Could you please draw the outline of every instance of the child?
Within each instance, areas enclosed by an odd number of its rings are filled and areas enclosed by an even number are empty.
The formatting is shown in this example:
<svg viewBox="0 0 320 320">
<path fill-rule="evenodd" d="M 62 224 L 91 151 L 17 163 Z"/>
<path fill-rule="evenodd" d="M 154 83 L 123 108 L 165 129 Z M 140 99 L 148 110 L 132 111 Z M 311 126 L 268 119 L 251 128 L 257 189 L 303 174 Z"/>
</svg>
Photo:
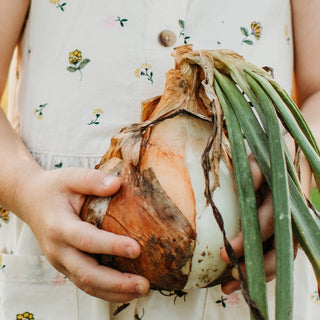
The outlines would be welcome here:
<svg viewBox="0 0 320 320">
<path fill-rule="evenodd" d="M 81 221 L 78 216 L 86 194 L 107 196 L 114 194 L 120 187 L 120 180 L 92 169 L 106 150 L 111 137 L 122 127 L 139 120 L 140 102 L 160 94 L 163 90 L 165 73 L 173 66 L 172 48 L 187 43 L 193 43 L 195 49 L 232 49 L 259 66 L 272 66 L 276 80 L 291 92 L 293 65 L 295 70 L 299 103 L 308 122 L 319 142 L 318 107 L 320 100 L 320 62 L 318 58 L 319 46 L 320 3 L 315 0 L 306 1 L 297 0 L 289 1 L 271 0 L 267 2 L 227 0 L 223 1 L 189 0 L 114 0 L 110 1 L 34 0 L 0 0 L 0 93 L 3 90 L 13 50 L 17 44 L 10 80 L 9 117 L 16 135 L 2 112 L 0 118 L 0 144 L 2 152 L 0 171 L 0 204 L 11 212 L 3 216 L 0 229 L 1 267 L 0 281 L 1 315 L 3 319 L 142 319 L 249 319 L 249 311 L 238 289 L 238 280 L 231 281 L 222 288 L 193 289 L 184 297 L 166 297 L 157 292 L 149 292 L 148 280 L 136 275 L 124 274 L 97 264 L 95 260 L 83 252 L 112 254 L 134 258 L 140 254 L 139 245 L 132 239 L 107 233 Z M 317 290 L 312 270 L 303 253 L 298 253 L 295 270 L 295 302 L 294 319 L 314 319 L 320 312 Z M 263 235 L 268 238 L 273 232 L 269 222 L 272 215 L 271 197 L 267 197 L 259 211 Z M 271 280 L 275 273 L 274 252 L 265 255 L 267 279 Z M 305 165 L 302 169 L 304 190 L 308 193 L 310 186 L 310 170 Z M 240 235 L 231 242 L 238 255 L 242 256 L 242 242 Z M 258 188 L 263 178 L 252 159 L 252 170 Z M 273 308 L 274 280 L 268 284 L 270 307 Z M 292 14 L 294 35 L 291 31 Z"/>
</svg>

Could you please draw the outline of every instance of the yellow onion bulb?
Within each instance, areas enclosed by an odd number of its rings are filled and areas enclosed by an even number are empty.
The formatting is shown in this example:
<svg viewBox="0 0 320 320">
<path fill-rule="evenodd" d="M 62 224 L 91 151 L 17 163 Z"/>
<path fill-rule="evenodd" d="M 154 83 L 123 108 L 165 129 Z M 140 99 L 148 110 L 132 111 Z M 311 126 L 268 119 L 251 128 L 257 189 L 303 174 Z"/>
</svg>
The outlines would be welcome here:
<svg viewBox="0 0 320 320">
<path fill-rule="evenodd" d="M 104 230 L 134 238 L 141 245 L 141 254 L 136 260 L 113 256 L 97 255 L 98 262 L 124 272 L 136 273 L 146 277 L 154 289 L 173 291 L 207 287 L 223 282 L 228 266 L 221 258 L 220 250 L 224 245 L 223 237 L 212 209 L 205 196 L 206 183 L 205 174 L 206 169 L 211 182 L 213 202 L 223 218 L 225 231 L 229 240 L 240 232 L 240 215 L 230 160 L 224 151 L 223 143 L 219 143 L 217 149 L 220 153 L 217 164 L 209 168 L 204 168 L 202 161 L 214 125 L 210 120 L 209 100 L 200 89 L 203 76 L 196 65 L 178 65 L 168 72 L 166 86 L 162 95 L 146 102 L 143 106 L 141 123 L 132 125 L 122 129 L 111 141 L 111 145 L 96 168 L 121 177 L 122 186 L 118 193 L 109 198 L 87 197 L 81 213 L 81 218 Z"/>
</svg>

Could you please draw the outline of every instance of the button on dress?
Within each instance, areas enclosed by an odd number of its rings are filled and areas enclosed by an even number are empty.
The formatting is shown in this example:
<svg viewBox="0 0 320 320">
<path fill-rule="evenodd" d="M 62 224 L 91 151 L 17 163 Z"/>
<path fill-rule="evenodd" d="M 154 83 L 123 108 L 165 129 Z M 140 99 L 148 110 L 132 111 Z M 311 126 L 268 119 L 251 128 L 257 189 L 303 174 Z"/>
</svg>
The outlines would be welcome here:
<svg viewBox="0 0 320 320">
<path fill-rule="evenodd" d="M 159 34 L 159 38 L 160 44 L 164 46 L 165 47 L 172 47 L 176 42 L 176 36 L 174 32 L 170 30 L 164 30 Z"/>
</svg>

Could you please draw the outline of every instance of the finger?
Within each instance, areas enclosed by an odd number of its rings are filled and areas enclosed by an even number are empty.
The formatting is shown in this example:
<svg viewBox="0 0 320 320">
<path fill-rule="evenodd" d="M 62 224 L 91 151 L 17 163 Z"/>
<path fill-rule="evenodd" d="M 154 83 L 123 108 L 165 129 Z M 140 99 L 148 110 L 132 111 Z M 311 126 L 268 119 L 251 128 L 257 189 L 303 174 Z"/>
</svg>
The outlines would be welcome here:
<svg viewBox="0 0 320 320">
<path fill-rule="evenodd" d="M 140 247 L 137 241 L 126 236 L 118 235 L 102 230 L 87 222 L 81 221 L 67 220 L 63 228 L 66 232 L 61 232 L 61 236 L 67 244 L 80 250 L 89 253 L 113 255 L 131 258 L 137 258 L 140 254 Z"/>
<path fill-rule="evenodd" d="M 260 206 L 258 210 L 260 227 L 262 240 L 264 242 L 271 237 L 274 233 L 274 228 L 273 209 L 273 205 L 271 192 L 265 199 L 261 206 Z"/>
<path fill-rule="evenodd" d="M 275 249 L 273 249 L 269 251 L 264 255 L 264 262 L 265 270 L 266 282 L 268 282 L 274 279 L 276 275 L 276 260 Z M 221 286 L 221 290 L 226 294 L 230 294 L 235 291 L 240 289 L 240 283 L 239 278 L 240 278 L 239 274 L 238 269 L 234 267 L 231 272 L 234 279 L 225 284 Z M 245 278 L 246 278 L 246 276 L 245 263 L 240 263 L 240 268 Z"/>
<path fill-rule="evenodd" d="M 227 283 L 222 285 L 221 284 L 221 289 L 224 294 L 229 295 L 235 291 L 240 289 L 240 281 L 238 280 L 232 280 Z"/>
<path fill-rule="evenodd" d="M 267 279 L 272 279 L 275 277 L 276 271 L 276 256 L 275 249 L 273 249 L 264 254 L 264 263 L 265 273 L 267 281 L 270 281 Z M 232 275 L 235 280 L 239 280 L 240 278 L 238 270 L 235 266 L 232 270 L 231 273 Z M 244 277 L 246 278 L 246 274 L 245 263 L 243 262 L 239 264 Z"/>
<path fill-rule="evenodd" d="M 79 251 L 70 248 L 69 250 L 65 250 L 69 254 L 64 253 L 64 257 L 68 256 L 68 259 L 64 259 L 64 267 L 66 271 L 66 275 L 75 285 L 88 294 L 103 299 L 114 302 L 122 302 L 131 300 L 135 298 L 143 296 L 147 294 L 150 288 L 148 280 L 140 276 L 131 274 L 123 273 L 104 266 L 99 265 L 95 259 Z"/>
<path fill-rule="evenodd" d="M 230 240 L 229 241 L 229 242 L 233 249 L 237 257 L 239 257 L 243 256 L 244 251 L 243 242 L 243 235 L 241 231 L 236 237 Z M 225 247 L 222 247 L 220 251 L 220 255 L 222 259 L 222 260 L 229 264 L 231 262 L 228 255 Z"/>
<path fill-rule="evenodd" d="M 276 256 L 275 249 L 273 249 L 269 251 L 264 255 L 265 270 L 266 276 L 266 281 L 270 281 L 275 278 L 276 274 Z"/>
<path fill-rule="evenodd" d="M 255 191 L 257 191 L 263 183 L 265 179 L 264 178 L 263 174 L 259 166 L 252 153 L 251 153 L 248 158 L 249 158 L 249 162 L 252 176 L 253 180 L 254 187 Z"/>
<path fill-rule="evenodd" d="M 262 242 L 264 242 L 272 236 L 274 232 L 273 210 L 272 201 L 272 196 L 270 193 L 265 199 L 263 203 L 258 210 L 259 220 Z M 237 257 L 242 257 L 244 254 L 243 235 L 241 231 L 237 236 L 229 241 Z M 225 247 L 222 247 L 220 251 L 221 258 L 227 263 L 230 263 L 230 260 L 226 251 Z"/>
<path fill-rule="evenodd" d="M 119 189 L 121 185 L 121 180 L 117 177 L 110 174 L 107 174 L 100 170 L 93 169 L 75 168 L 67 168 L 60 171 L 60 175 L 59 180 L 62 186 L 66 186 L 69 190 L 80 194 L 87 195 L 94 195 L 104 197 L 110 196 L 116 193 Z"/>
</svg>

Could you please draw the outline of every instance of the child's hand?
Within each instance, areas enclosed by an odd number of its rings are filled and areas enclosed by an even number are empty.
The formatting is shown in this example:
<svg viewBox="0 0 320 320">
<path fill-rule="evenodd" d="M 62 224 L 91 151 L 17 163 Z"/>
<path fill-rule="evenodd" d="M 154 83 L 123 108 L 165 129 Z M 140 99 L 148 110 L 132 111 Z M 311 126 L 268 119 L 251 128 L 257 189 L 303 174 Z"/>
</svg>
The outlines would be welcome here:
<svg viewBox="0 0 320 320">
<path fill-rule="evenodd" d="M 258 210 L 262 240 L 264 242 L 272 236 L 274 232 L 273 213 L 272 200 L 272 196 L 269 189 L 264 196 L 263 202 Z M 275 251 L 276 250 L 272 249 L 265 253 L 264 258 L 266 276 L 266 280 L 270 281 L 274 278 L 276 273 L 275 258 Z M 251 170 L 253 178 L 255 190 L 256 192 L 264 182 L 264 178 L 262 173 L 257 163 L 251 154 L 249 157 Z M 238 257 L 243 257 L 244 253 L 244 250 L 242 234 L 241 231 L 235 238 L 229 241 L 235 252 Z M 226 294 L 230 294 L 234 291 L 240 289 L 240 280 L 232 280 L 221 287 L 222 291 Z M 221 253 L 221 257 L 225 262 L 230 263 L 230 261 L 226 252 L 225 248 L 222 248 Z M 240 262 L 240 267 L 245 274 L 245 266 L 244 262 Z"/>
<path fill-rule="evenodd" d="M 140 247 L 136 241 L 127 237 L 117 235 L 101 230 L 86 222 L 81 221 L 78 216 L 86 195 L 109 196 L 117 192 L 120 187 L 120 179 L 107 175 L 100 171 L 91 169 L 69 168 L 50 171 L 36 170 L 36 174 L 28 174 L 23 178 L 16 197 L 19 202 L 20 216 L 28 223 L 35 235 L 45 255 L 51 264 L 71 280 L 77 286 L 88 294 L 113 302 L 125 302 L 146 294 L 149 289 L 149 283 L 147 279 L 133 274 L 125 274 L 104 266 L 99 265 L 96 260 L 84 252 L 116 255 L 134 258 L 140 255 Z"/>
<path fill-rule="evenodd" d="M 262 241 L 265 242 L 273 236 L 274 232 L 273 209 L 272 196 L 271 192 L 268 188 L 264 188 L 266 192 L 263 192 L 263 201 L 259 207 L 258 211 Z M 266 276 L 266 280 L 270 281 L 276 277 L 276 259 L 274 247 L 272 243 L 272 248 L 266 251 L 264 255 L 264 260 Z M 261 170 L 253 155 L 249 154 L 249 159 L 255 191 L 259 190 L 265 184 L 265 180 Z M 301 186 L 307 196 L 310 192 L 311 178 L 311 173 L 309 165 L 304 156 L 302 156 L 300 160 L 301 180 Z M 244 251 L 242 233 L 240 232 L 234 239 L 230 240 L 230 243 L 238 257 L 243 257 Z M 222 286 L 222 289 L 225 294 L 229 294 L 236 290 L 240 289 L 240 280 L 233 280 Z M 285 137 L 286 144 L 292 159 L 294 158 L 295 150 L 294 142 L 290 135 L 286 134 Z M 225 262 L 230 263 L 230 261 L 224 247 L 220 253 L 222 258 Z M 297 242 L 294 238 L 294 255 L 296 258 L 297 250 Z M 245 262 L 240 263 L 241 270 L 245 273 Z"/>
</svg>

